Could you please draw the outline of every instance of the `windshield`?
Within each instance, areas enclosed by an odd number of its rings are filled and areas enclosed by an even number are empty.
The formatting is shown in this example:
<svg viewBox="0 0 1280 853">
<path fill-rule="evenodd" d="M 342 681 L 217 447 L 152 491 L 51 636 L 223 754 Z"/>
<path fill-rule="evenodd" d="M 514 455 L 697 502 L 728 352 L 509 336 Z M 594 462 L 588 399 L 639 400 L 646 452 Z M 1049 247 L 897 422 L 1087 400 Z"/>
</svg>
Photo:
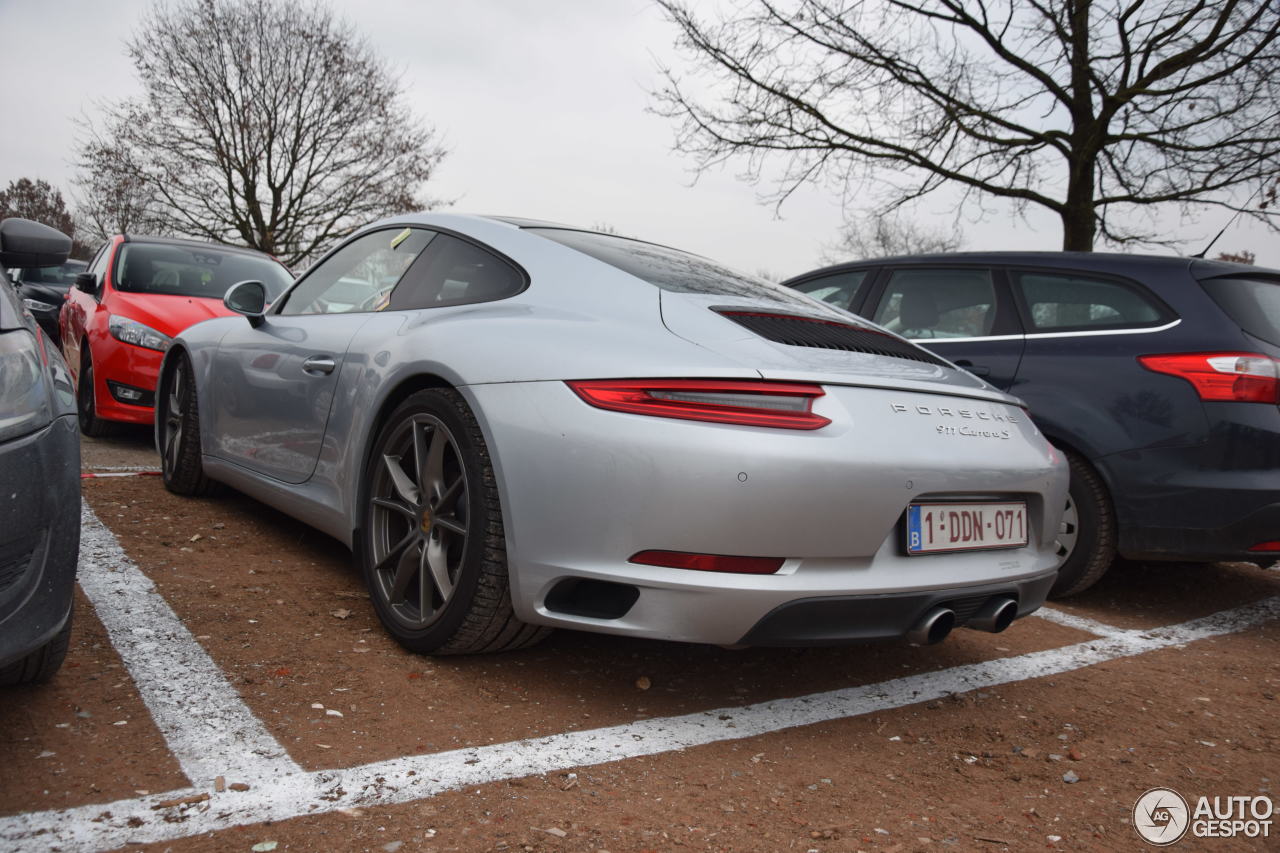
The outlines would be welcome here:
<svg viewBox="0 0 1280 853">
<path fill-rule="evenodd" d="M 1268 279 L 1242 278 L 1218 278 L 1205 280 L 1200 283 L 1218 305 L 1246 332 L 1269 343 L 1280 346 L 1280 282 Z"/>
<path fill-rule="evenodd" d="M 74 283 L 74 279 L 77 274 L 86 271 L 88 265 L 85 261 L 69 260 L 60 266 L 40 268 L 28 268 L 21 270 L 21 281 L 25 284 L 32 284 L 51 285 L 63 288 L 68 288 Z"/>
<path fill-rule="evenodd" d="M 115 286 L 123 292 L 144 293 L 220 299 L 233 284 L 247 280 L 261 281 L 266 287 L 269 301 L 273 300 L 293 282 L 292 276 L 282 264 L 266 256 L 227 251 L 214 247 L 134 243 L 126 243 L 115 267 Z"/>
</svg>

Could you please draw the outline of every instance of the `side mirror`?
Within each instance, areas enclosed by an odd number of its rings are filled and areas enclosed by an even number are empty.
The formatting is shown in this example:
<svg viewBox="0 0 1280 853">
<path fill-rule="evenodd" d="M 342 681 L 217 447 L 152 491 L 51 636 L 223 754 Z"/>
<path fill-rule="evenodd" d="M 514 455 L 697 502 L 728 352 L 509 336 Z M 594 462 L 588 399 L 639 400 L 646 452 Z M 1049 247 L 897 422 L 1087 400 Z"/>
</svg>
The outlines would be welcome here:
<svg viewBox="0 0 1280 853">
<path fill-rule="evenodd" d="M 96 292 L 97 286 L 97 277 L 94 273 L 83 272 L 76 275 L 73 282 L 75 288 L 83 292 L 92 294 Z"/>
<path fill-rule="evenodd" d="M 65 262 L 71 250 L 72 242 L 70 237 L 46 225 L 25 219 L 9 218 L 0 222 L 0 267 L 41 267 L 58 266 Z"/>
<path fill-rule="evenodd" d="M 266 287 L 261 281 L 251 280 L 245 280 L 232 285 L 226 292 L 223 298 L 223 304 L 233 312 L 246 316 L 253 327 L 260 326 L 264 321 L 267 299 Z"/>
</svg>

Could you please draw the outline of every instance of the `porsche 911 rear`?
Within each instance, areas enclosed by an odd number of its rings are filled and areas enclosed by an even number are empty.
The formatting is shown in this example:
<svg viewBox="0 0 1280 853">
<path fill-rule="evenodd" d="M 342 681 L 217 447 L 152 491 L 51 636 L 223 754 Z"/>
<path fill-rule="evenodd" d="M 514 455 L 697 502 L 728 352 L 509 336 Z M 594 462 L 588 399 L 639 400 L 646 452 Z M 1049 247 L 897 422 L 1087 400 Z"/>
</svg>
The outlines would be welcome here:
<svg viewBox="0 0 1280 853">
<path fill-rule="evenodd" d="M 1065 465 L 1014 400 L 898 337 L 800 298 L 768 299 L 755 292 L 693 292 L 688 288 L 662 288 L 661 309 L 666 330 L 744 368 L 741 378 L 665 377 L 581 377 L 569 381 L 493 384 L 469 388 L 487 419 L 503 491 L 515 612 L 524 621 L 670 640 L 747 645 L 823 644 L 905 636 L 917 642 L 937 642 L 956 625 L 997 631 L 1041 606 L 1056 575 L 1053 547 L 1066 490 Z"/>
</svg>

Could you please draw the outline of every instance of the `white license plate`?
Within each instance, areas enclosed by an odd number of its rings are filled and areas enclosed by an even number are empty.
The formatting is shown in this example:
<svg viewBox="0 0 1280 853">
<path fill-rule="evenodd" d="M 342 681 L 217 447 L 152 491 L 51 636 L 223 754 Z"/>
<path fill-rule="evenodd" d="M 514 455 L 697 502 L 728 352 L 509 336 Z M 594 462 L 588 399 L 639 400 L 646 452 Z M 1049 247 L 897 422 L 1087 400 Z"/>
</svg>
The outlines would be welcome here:
<svg viewBox="0 0 1280 853">
<path fill-rule="evenodd" d="M 968 550 L 998 549 L 1025 546 L 1028 542 L 1028 534 L 1026 504 L 1022 502 L 984 502 L 976 503 L 937 502 L 910 504 L 907 515 L 907 552 L 911 555 Z"/>
</svg>

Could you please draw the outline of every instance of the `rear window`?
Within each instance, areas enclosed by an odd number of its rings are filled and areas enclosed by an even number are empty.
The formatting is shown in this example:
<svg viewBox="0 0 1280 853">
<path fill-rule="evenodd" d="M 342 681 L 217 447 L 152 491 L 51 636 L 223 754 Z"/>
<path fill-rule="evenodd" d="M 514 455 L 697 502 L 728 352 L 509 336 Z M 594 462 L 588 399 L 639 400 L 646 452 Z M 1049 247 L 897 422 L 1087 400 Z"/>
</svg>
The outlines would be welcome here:
<svg viewBox="0 0 1280 853">
<path fill-rule="evenodd" d="M 293 282 L 293 277 L 282 264 L 265 256 L 222 251 L 214 247 L 135 243 L 126 243 L 117 260 L 114 273 L 116 287 L 123 292 L 145 293 L 221 299 L 230 286 L 244 280 L 261 280 L 267 289 L 269 301 L 274 300 Z"/>
<path fill-rule="evenodd" d="M 840 308 L 852 310 L 852 306 L 870 272 L 864 269 L 841 272 L 807 280 L 793 286 L 795 290 Z"/>
<path fill-rule="evenodd" d="M 1217 278 L 1201 281 L 1202 286 L 1219 307 L 1247 333 L 1274 345 L 1280 346 L 1280 282 L 1248 278 Z"/>
<path fill-rule="evenodd" d="M 675 292 L 766 300 L 798 308 L 812 309 L 812 303 L 794 294 L 790 289 L 763 280 L 742 275 L 705 258 L 666 247 L 611 235 L 562 229 L 530 228 L 529 231 L 559 243 L 619 269 L 664 290 Z"/>
</svg>

